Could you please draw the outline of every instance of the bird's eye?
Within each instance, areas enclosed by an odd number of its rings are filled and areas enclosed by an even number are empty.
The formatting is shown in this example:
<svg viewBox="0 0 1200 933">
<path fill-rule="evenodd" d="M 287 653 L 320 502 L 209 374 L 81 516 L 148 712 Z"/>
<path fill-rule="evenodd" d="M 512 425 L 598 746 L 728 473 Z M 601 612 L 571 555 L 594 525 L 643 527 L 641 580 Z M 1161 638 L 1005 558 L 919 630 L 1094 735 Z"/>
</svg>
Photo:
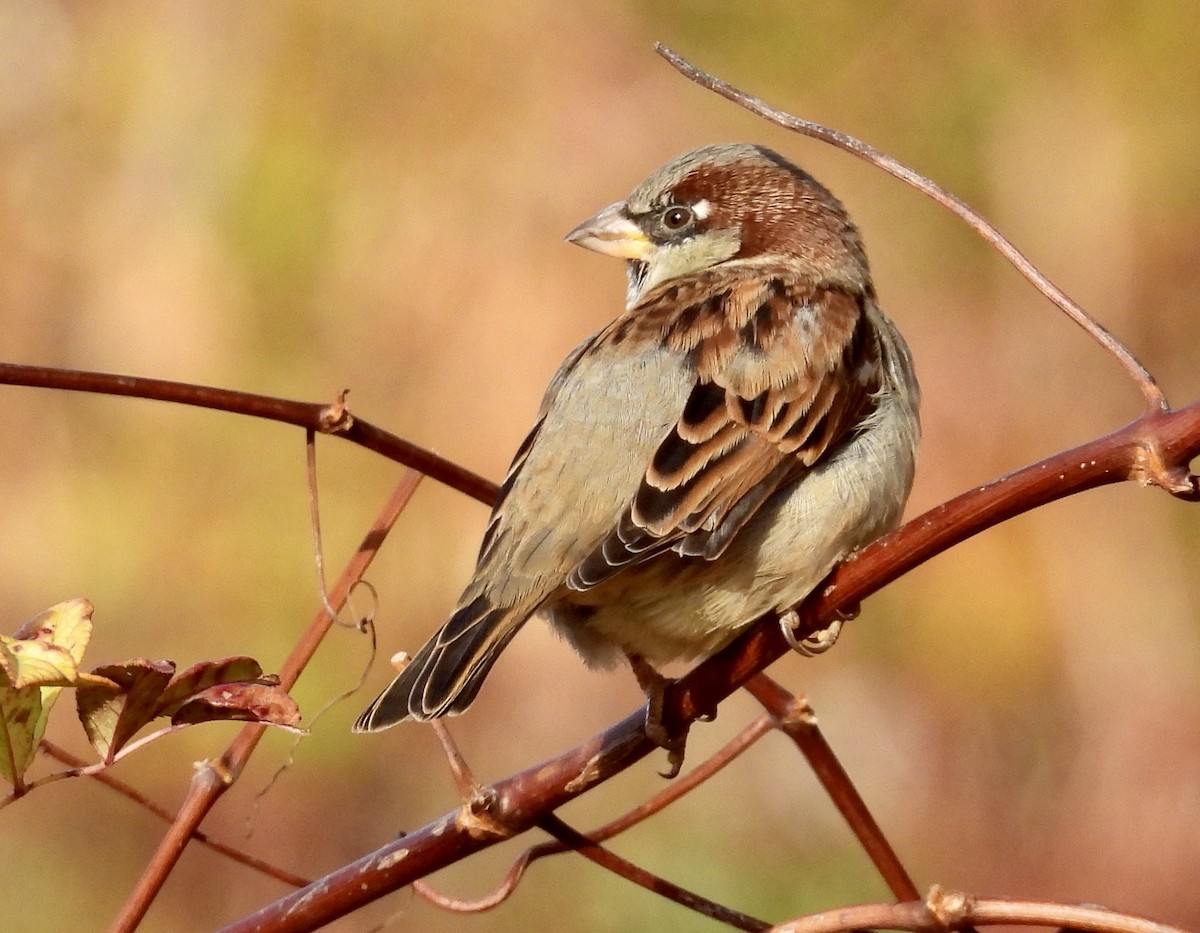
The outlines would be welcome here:
<svg viewBox="0 0 1200 933">
<path fill-rule="evenodd" d="M 693 217 L 692 213 L 688 208 L 679 206 L 673 206 L 666 209 L 661 216 L 662 223 L 667 229 L 676 231 L 684 228 L 692 221 Z"/>
</svg>

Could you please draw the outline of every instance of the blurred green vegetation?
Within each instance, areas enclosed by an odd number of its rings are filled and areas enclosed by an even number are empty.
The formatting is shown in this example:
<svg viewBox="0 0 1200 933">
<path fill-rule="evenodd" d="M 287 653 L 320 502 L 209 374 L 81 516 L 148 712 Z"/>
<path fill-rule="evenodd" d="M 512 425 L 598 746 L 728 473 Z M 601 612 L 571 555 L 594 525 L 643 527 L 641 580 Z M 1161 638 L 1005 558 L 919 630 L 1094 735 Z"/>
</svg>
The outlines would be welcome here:
<svg viewBox="0 0 1200 933">
<path fill-rule="evenodd" d="M 583 6 L 531 0 L 476 4 L 49 2 L 0 2 L 0 294 L 4 360 L 159 376 L 321 401 L 350 386 L 354 411 L 491 477 L 500 477 L 561 357 L 620 307 L 621 269 L 560 242 L 562 234 L 674 154 L 707 142 L 749 138 L 780 148 L 833 187 L 863 227 L 883 301 L 912 343 L 925 391 L 925 445 L 910 513 L 1133 418 L 1139 401 L 1115 367 L 960 225 L 897 183 L 840 154 L 768 126 L 683 81 L 650 51 L 656 39 L 774 104 L 865 138 L 967 198 L 1142 357 L 1177 404 L 1200 396 L 1197 314 L 1200 174 L 1200 20 L 1192 4 L 620 2 Z M 1200 512 L 1133 487 L 1098 491 L 1012 522 L 921 568 L 871 601 L 830 656 L 781 661 L 773 673 L 812 700 L 830 737 L 919 881 L 990 893 L 1098 901 L 1186 926 L 1200 926 L 1200 676 Z M 92 664 L 138 655 L 191 661 L 245 652 L 276 668 L 316 605 L 300 434 L 270 425 L 158 404 L 8 388 L 0 447 L 0 589 L 6 632 L 47 605 L 81 594 L 96 603 Z M 671 879 L 768 918 L 887 896 L 793 751 L 774 737 L 676 809 L 613 845 Z M 254 799 L 291 747 L 276 734 L 205 828 L 249 850 L 314 877 L 453 807 L 454 793 L 429 730 L 405 726 L 379 737 L 350 736 L 348 724 L 388 675 L 376 669 L 365 693 L 330 710 L 266 797 Z M 22 885 L 4 920 L 13 930 L 101 929 L 116 912 L 163 832 L 159 822 L 98 786 L 76 780 L 52 785 L 3 812 L 0 870 Z M 630 676 L 591 674 L 538 624 L 515 641 L 473 711 L 453 725 L 480 777 L 494 778 L 559 751 L 628 712 L 639 698 Z M 535 866 L 512 903 L 465 921 L 400 893 L 334 927 L 356 931 L 396 915 L 396 929 L 715 929 L 577 859 Z M 427 481 L 369 576 L 379 591 L 381 655 L 416 647 L 449 609 L 470 569 L 486 510 Z M 148 916 L 148 931 L 210 930 L 283 893 L 281 887 L 194 846 Z M 319 444 L 328 564 L 335 570 L 351 552 L 401 470 L 344 444 Z M 179 802 L 194 760 L 220 753 L 234 727 L 208 726 L 174 738 L 120 765 L 120 774 L 169 807 Z M 308 716 L 358 679 L 366 640 L 337 630 L 295 692 Z M 608 819 L 662 784 L 648 764 L 566 810 L 581 828 Z M 434 879 L 464 897 L 491 889 L 518 848 L 512 844 Z M 748 699 L 733 698 L 716 723 L 696 728 L 691 755 L 717 748 L 756 712 Z M 48 737 L 85 753 L 66 703 Z"/>
</svg>

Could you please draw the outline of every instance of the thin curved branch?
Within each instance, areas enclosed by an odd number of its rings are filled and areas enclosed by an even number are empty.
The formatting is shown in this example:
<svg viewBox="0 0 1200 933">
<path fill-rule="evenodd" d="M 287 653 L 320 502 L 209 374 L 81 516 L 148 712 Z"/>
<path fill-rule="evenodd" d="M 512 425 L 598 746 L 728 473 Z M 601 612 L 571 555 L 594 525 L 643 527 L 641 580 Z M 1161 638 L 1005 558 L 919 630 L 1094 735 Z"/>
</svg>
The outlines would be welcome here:
<svg viewBox="0 0 1200 933">
<path fill-rule="evenodd" d="M 599 843 L 626 831 L 661 811 L 716 775 L 765 735 L 778 725 L 773 716 L 763 715 L 752 721 L 718 751 L 636 807 L 609 823 L 589 833 L 589 838 Z"/>
<path fill-rule="evenodd" d="M 1149 411 L 1166 410 L 1168 405 L 1163 392 L 1149 372 L 1120 341 L 1053 283 L 998 230 L 958 197 L 890 156 L 854 137 L 772 107 L 761 100 L 703 71 L 663 44 L 657 43 L 654 50 L 686 78 L 780 127 L 825 142 L 866 161 L 918 190 L 965 222 L 968 226 L 1006 259 L 1040 292 L 1084 330 L 1123 367 L 1141 391 Z"/>
<path fill-rule="evenodd" d="M 196 841 L 227 857 L 276 880 L 294 887 L 303 887 L 309 880 L 249 854 L 235 847 L 221 842 L 198 829 L 192 835 Z M 175 814 L 153 801 L 136 788 L 104 771 L 90 774 L 91 779 L 102 783 L 162 820 L 169 823 L 175 819 Z M 89 766 L 89 762 L 44 739 L 40 748 L 48 755 L 76 770 L 80 770 Z"/>
<path fill-rule="evenodd" d="M 302 402 L 243 392 L 159 379 L 0 362 L 0 384 L 45 388 L 157 400 L 227 412 L 289 424 L 322 433 L 335 435 L 411 468 L 486 504 L 494 500 L 497 488 L 493 483 L 453 462 L 352 415 L 345 404 L 345 391 L 332 405 Z"/>
<path fill-rule="evenodd" d="M 539 826 L 570 848 L 597 864 L 646 889 L 703 915 L 738 929 L 760 933 L 769 929 L 770 924 L 705 898 L 664 879 L 617 855 L 575 830 L 552 813 L 547 813 L 539 822 Z"/>
<path fill-rule="evenodd" d="M 816 716 L 806 699 L 799 699 L 761 671 L 747 682 L 746 688 L 770 713 L 779 729 L 791 738 L 898 901 L 915 899 L 920 896 L 917 888 L 818 726 Z"/>
<path fill-rule="evenodd" d="M 790 921 L 772 928 L 771 933 L 849 933 L 857 930 L 881 928 L 912 931 L 916 933 L 942 933 L 969 924 L 1007 924 L 1093 931 L 1097 933 L 1187 933 L 1180 928 L 1096 906 L 997 898 L 974 897 L 957 892 L 943 890 L 935 886 L 924 901 L 914 900 L 896 904 L 870 904 L 834 909 Z"/>
</svg>

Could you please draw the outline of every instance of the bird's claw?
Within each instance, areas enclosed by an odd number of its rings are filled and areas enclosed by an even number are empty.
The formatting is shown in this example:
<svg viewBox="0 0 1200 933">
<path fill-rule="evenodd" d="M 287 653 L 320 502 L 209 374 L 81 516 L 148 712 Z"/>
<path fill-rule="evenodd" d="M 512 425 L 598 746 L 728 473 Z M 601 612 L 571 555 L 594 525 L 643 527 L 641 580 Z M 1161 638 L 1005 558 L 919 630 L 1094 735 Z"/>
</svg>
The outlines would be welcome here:
<svg viewBox="0 0 1200 933">
<path fill-rule="evenodd" d="M 814 657 L 829 650 L 837 641 L 846 618 L 840 617 L 834 619 L 828 626 L 801 639 L 795 637 L 801 621 L 798 613 L 794 610 L 789 610 L 779 616 L 780 628 L 783 636 L 792 650 L 805 657 Z"/>
<path fill-rule="evenodd" d="M 658 772 L 663 778 L 672 779 L 680 773 L 685 759 L 688 729 L 675 733 L 665 727 L 660 718 L 652 720 L 653 704 L 649 704 L 644 727 L 645 734 L 657 745 L 668 752 L 668 770 Z"/>
<path fill-rule="evenodd" d="M 640 656 L 629 654 L 629 662 L 641 689 L 648 699 L 643 729 L 647 737 L 668 753 L 668 770 L 659 774 L 665 778 L 671 779 L 679 774 L 684 762 L 688 732 L 687 726 L 677 732 L 670 729 L 663 723 L 663 712 L 665 691 L 675 681 L 660 674 Z"/>
</svg>

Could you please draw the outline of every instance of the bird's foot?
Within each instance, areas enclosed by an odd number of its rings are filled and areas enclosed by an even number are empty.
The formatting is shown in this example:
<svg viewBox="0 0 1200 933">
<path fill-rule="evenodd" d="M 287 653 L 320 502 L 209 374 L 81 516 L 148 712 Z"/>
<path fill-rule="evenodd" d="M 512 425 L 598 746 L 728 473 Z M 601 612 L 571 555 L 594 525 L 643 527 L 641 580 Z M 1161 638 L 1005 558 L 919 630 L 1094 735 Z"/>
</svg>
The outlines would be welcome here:
<svg viewBox="0 0 1200 933">
<path fill-rule="evenodd" d="M 630 654 L 628 660 L 640 687 L 648 699 L 644 727 L 645 734 L 656 744 L 667 751 L 669 770 L 659 773 L 669 779 L 678 776 L 684 762 L 688 729 L 686 725 L 681 731 L 672 731 L 663 723 L 664 694 L 675 681 L 662 675 L 640 656 Z"/>
<path fill-rule="evenodd" d="M 782 634 L 792 650 L 805 657 L 814 657 L 827 651 L 836 643 L 845 622 L 857 617 L 860 609 L 857 604 L 850 608 L 840 611 L 835 618 L 828 626 L 801 639 L 796 638 L 796 632 L 800 625 L 800 617 L 796 610 L 790 609 L 780 615 L 779 621 Z"/>
</svg>

